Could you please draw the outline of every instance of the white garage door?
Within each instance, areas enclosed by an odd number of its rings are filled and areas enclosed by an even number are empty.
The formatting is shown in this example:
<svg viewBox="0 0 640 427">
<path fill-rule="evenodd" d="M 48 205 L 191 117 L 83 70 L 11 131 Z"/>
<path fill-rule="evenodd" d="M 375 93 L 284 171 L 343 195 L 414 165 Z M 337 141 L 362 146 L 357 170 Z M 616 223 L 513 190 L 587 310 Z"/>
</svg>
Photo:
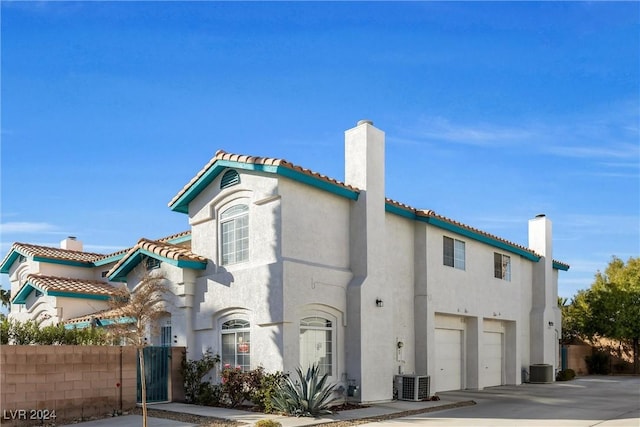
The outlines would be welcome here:
<svg viewBox="0 0 640 427">
<path fill-rule="evenodd" d="M 483 337 L 483 346 L 481 371 L 482 379 L 481 383 L 482 387 L 498 386 L 503 384 L 503 334 L 495 332 L 484 332 Z"/>
<path fill-rule="evenodd" d="M 460 390 L 462 387 L 462 366 L 463 360 L 462 331 L 449 329 L 435 329 L 435 357 L 435 374 L 434 391 Z"/>
</svg>

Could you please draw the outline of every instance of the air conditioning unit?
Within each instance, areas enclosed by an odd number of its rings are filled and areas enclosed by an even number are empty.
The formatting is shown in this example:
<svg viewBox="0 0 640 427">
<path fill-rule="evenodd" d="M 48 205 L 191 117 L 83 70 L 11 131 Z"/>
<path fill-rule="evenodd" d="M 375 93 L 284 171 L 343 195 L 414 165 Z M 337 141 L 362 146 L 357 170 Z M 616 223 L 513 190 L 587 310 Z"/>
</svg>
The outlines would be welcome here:
<svg viewBox="0 0 640 427">
<path fill-rule="evenodd" d="M 535 364 L 530 366 L 530 370 L 529 383 L 537 384 L 552 383 L 554 378 L 553 375 L 553 366 L 549 364 Z"/>
<path fill-rule="evenodd" d="M 429 398 L 430 394 L 430 376 L 410 375 L 396 375 L 394 378 L 394 390 L 398 400 L 421 401 Z"/>
</svg>

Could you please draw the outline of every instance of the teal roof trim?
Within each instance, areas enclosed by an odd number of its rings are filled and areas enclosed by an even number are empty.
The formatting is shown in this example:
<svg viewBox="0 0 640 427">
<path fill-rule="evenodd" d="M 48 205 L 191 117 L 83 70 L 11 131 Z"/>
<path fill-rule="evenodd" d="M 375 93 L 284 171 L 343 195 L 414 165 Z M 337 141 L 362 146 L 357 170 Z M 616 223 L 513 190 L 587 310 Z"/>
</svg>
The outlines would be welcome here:
<svg viewBox="0 0 640 427">
<path fill-rule="evenodd" d="M 123 317 L 117 320 L 109 319 L 100 319 L 100 323 L 102 327 L 112 325 L 118 323 L 122 324 L 123 323 L 134 323 L 136 319 L 129 317 Z M 77 322 L 79 323 L 65 324 L 64 327 L 66 329 L 83 329 L 91 327 L 91 322 Z"/>
<path fill-rule="evenodd" d="M 44 293 L 44 291 L 38 287 L 35 286 L 28 282 L 19 290 L 19 291 L 13 299 L 12 302 L 14 304 L 25 304 L 28 296 L 30 295 L 32 291 L 37 290 Z"/>
<path fill-rule="evenodd" d="M 489 245 L 505 251 L 519 255 L 531 261 L 538 262 L 540 257 L 527 251 L 507 244 L 501 241 L 489 237 L 450 223 L 437 218 L 432 217 L 420 218 L 419 219 L 437 227 L 472 239 Z"/>
<path fill-rule="evenodd" d="M 358 192 L 304 173 L 282 166 L 267 165 L 252 163 L 247 163 L 228 160 L 218 160 L 177 200 L 170 207 L 173 211 L 184 213 L 188 213 L 188 205 L 202 191 L 226 168 L 231 168 L 270 173 L 286 177 L 297 181 L 356 201 L 358 197 Z"/>
<path fill-rule="evenodd" d="M 553 261 L 553 268 L 564 271 L 568 271 L 569 270 L 569 266 Z"/>
<path fill-rule="evenodd" d="M 185 260 L 176 260 L 164 257 L 145 249 L 137 249 L 131 257 L 125 262 L 113 273 L 108 277 L 109 281 L 126 282 L 126 277 L 142 260 L 143 255 L 150 257 L 180 268 L 186 268 L 200 270 L 204 270 L 206 267 L 206 262 L 202 262 Z"/>
<path fill-rule="evenodd" d="M 401 216 L 405 218 L 425 222 L 434 226 L 472 239 L 502 250 L 519 255 L 531 261 L 538 262 L 540 257 L 520 248 L 512 246 L 499 240 L 489 237 L 440 219 L 433 217 L 428 217 L 418 216 L 411 211 L 402 208 L 392 204 L 386 203 L 385 208 L 387 212 Z M 562 269 L 558 263 L 558 267 L 554 262 L 554 267 Z"/>
<path fill-rule="evenodd" d="M 352 200 L 357 200 L 359 195 L 359 191 L 352 190 L 325 180 L 282 166 L 278 166 L 276 173 L 280 175 L 314 187 Z"/>
<path fill-rule="evenodd" d="M 5 260 L 0 267 L 0 273 L 6 274 L 10 274 L 10 269 L 14 262 L 18 259 L 20 255 L 23 255 L 15 249 L 12 249 L 10 253 L 5 259 Z"/>
<path fill-rule="evenodd" d="M 123 258 L 126 254 L 126 252 L 106 257 L 94 262 L 94 264 L 96 267 L 108 264 L 117 262 Z"/>
<path fill-rule="evenodd" d="M 172 239 L 167 240 L 166 242 L 172 244 L 177 244 L 175 245 L 182 243 L 187 242 L 192 240 L 192 236 L 191 234 L 187 234 L 189 235 L 182 236 Z"/>
<path fill-rule="evenodd" d="M 86 262 L 69 260 L 50 258 L 37 256 L 34 256 L 33 259 L 34 261 L 65 265 L 72 266 L 90 268 L 94 268 L 94 263 L 90 262 Z"/>
</svg>

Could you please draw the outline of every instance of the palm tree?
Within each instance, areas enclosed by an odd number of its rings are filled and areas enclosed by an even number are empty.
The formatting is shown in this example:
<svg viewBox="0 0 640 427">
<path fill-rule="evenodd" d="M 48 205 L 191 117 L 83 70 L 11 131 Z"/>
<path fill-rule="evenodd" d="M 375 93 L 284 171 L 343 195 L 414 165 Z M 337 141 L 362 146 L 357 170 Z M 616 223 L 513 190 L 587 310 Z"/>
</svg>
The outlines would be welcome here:
<svg viewBox="0 0 640 427">
<path fill-rule="evenodd" d="M 0 289 L 0 301 L 1 305 L 10 309 L 11 294 L 10 290 Z"/>
</svg>

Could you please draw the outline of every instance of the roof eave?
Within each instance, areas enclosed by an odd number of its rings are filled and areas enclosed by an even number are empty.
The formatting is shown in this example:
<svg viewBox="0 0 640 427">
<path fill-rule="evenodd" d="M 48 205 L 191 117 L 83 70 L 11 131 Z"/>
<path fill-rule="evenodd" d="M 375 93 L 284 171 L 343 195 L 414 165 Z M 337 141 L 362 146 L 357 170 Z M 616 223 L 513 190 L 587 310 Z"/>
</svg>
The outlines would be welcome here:
<svg viewBox="0 0 640 427">
<path fill-rule="evenodd" d="M 188 213 L 188 205 L 194 199 L 226 168 L 233 168 L 275 174 L 292 179 L 301 183 L 315 187 L 352 200 L 357 200 L 359 192 L 339 184 L 328 181 L 321 178 L 292 169 L 283 165 L 271 165 L 256 163 L 248 163 L 237 161 L 220 159 L 214 162 L 181 196 L 169 203 L 171 210 L 182 213 Z"/>
</svg>

